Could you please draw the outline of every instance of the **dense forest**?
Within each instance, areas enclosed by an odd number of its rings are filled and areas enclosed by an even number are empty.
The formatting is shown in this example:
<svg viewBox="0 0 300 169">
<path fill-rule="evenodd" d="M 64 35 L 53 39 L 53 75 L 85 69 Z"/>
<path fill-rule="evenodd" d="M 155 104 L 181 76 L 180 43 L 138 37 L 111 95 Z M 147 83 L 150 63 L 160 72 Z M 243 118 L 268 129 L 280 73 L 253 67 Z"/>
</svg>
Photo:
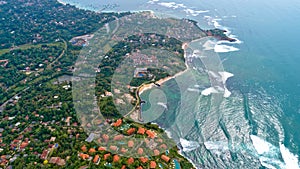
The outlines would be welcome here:
<svg viewBox="0 0 300 169">
<path fill-rule="evenodd" d="M 119 17 L 129 14 L 127 13 L 98 13 L 81 9 L 77 9 L 76 7 L 69 5 L 63 5 L 54 0 L 16 0 L 12 1 L 4 1 L 7 3 L 1 3 L 0 8 L 0 16 L 1 20 L 0 25 L 1 30 L 0 31 L 0 49 L 8 48 L 14 46 L 31 43 L 41 43 L 52 42 L 59 38 L 68 40 L 75 36 L 87 34 L 96 31 L 106 23 L 116 19 L 113 17 Z"/>
</svg>

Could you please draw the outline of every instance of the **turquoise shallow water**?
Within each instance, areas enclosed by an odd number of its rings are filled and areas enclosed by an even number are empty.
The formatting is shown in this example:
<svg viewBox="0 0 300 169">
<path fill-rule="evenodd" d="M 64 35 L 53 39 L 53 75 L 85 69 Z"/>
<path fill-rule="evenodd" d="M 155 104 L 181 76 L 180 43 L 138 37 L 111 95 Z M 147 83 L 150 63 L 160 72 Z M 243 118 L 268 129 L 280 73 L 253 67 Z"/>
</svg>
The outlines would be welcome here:
<svg viewBox="0 0 300 169">
<path fill-rule="evenodd" d="M 294 0 L 285 1 L 273 0 L 254 0 L 250 1 L 228 0 L 177 1 L 154 1 L 150 2 L 143 0 L 135 1 L 131 0 L 127 1 L 115 0 L 109 2 L 96 0 L 64 0 L 86 8 L 95 9 L 101 9 L 107 4 L 111 6 L 108 10 L 120 11 L 149 9 L 179 17 L 187 17 L 198 21 L 200 26 L 204 28 L 212 28 L 216 26 L 220 28 L 227 28 L 244 43 L 238 44 L 229 44 L 240 49 L 238 51 L 219 54 L 223 62 L 225 70 L 236 75 L 227 82 L 228 87 L 233 94 L 230 98 L 223 100 L 217 117 L 223 117 L 216 121 L 212 120 L 213 115 L 204 113 L 209 111 L 205 106 L 210 99 L 203 97 L 199 103 L 199 114 L 190 121 L 195 125 L 186 136 L 180 141 L 183 146 L 183 154 L 192 160 L 197 167 L 224 168 L 240 166 L 247 168 L 265 166 L 269 168 L 297 168 L 297 155 L 300 155 L 300 77 L 298 73 L 300 69 L 300 50 L 299 46 L 300 38 L 299 28 L 300 24 L 300 1 Z M 209 11 L 194 16 L 183 11 L 187 9 Z M 216 128 L 216 133 L 211 137 L 207 128 Z M 169 8 L 161 2 L 173 2 L 173 7 Z M 187 8 L 175 7 L 174 4 L 183 4 Z M 175 94 L 170 98 L 179 98 Z M 208 120 L 213 124 L 208 126 Z M 176 116 L 176 110 L 173 115 Z M 243 161 L 242 165 L 239 161 Z M 172 102 L 177 102 L 173 99 Z"/>
</svg>

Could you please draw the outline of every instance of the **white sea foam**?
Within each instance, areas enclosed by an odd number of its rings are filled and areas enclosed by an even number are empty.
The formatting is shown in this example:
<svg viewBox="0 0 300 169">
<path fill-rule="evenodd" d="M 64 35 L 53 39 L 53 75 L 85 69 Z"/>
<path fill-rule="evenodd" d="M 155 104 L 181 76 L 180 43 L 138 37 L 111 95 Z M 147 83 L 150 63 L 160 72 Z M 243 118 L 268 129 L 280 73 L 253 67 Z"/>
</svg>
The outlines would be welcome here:
<svg viewBox="0 0 300 169">
<path fill-rule="evenodd" d="M 226 88 L 228 87 L 225 87 L 224 95 L 222 95 L 226 98 L 230 97 L 232 93 Z"/>
<path fill-rule="evenodd" d="M 175 9 L 180 9 L 188 15 L 197 16 L 200 14 L 209 12 L 209 10 L 196 10 L 189 8 L 185 5 L 180 3 L 172 2 L 159 2 L 159 0 L 151 0 L 147 2 L 150 4 L 155 4 L 165 7 Z"/>
<path fill-rule="evenodd" d="M 183 4 L 178 4 L 174 2 L 161 2 L 157 4 L 165 7 L 174 9 L 181 8 L 188 8 Z"/>
<path fill-rule="evenodd" d="M 215 47 L 217 43 L 213 41 L 209 40 L 207 41 L 203 44 L 204 51 L 205 50 L 214 50 Z"/>
<path fill-rule="evenodd" d="M 57 2 L 62 3 L 60 4 L 66 5 L 68 3 L 66 3 L 61 0 L 57 0 Z"/>
<path fill-rule="evenodd" d="M 159 102 L 156 104 L 159 105 L 165 108 L 166 109 L 168 109 L 167 105 L 165 104 L 167 103 Z"/>
<path fill-rule="evenodd" d="M 224 91 L 225 89 L 224 93 L 224 97 L 227 98 L 231 96 L 231 92 L 227 89 L 226 84 L 226 82 L 229 78 L 234 76 L 234 74 L 227 72 L 223 71 L 225 72 L 219 72 L 220 76 L 221 75 L 224 87 Z"/>
<path fill-rule="evenodd" d="M 259 137 L 254 135 L 250 135 L 253 145 L 255 149 L 259 155 L 259 158 L 263 166 L 273 169 L 274 168 L 278 168 L 274 166 L 278 166 L 283 169 L 300 169 L 299 163 L 298 160 L 298 156 L 293 154 L 281 143 L 279 143 L 279 147 L 281 155 L 284 161 L 284 163 L 278 159 L 277 155 L 279 152 L 278 148 L 266 141 Z"/>
<path fill-rule="evenodd" d="M 205 147 L 210 150 L 214 150 L 225 151 L 229 150 L 228 145 L 228 143 L 223 141 L 206 141 L 208 142 L 204 142 Z"/>
<path fill-rule="evenodd" d="M 281 154 L 286 166 L 286 169 L 300 169 L 299 163 L 298 160 L 298 156 L 293 154 L 282 144 L 280 144 L 280 150 Z"/>
<path fill-rule="evenodd" d="M 226 30 L 225 35 L 230 38 L 235 39 L 235 41 L 233 42 L 228 41 L 224 40 L 219 41 L 215 47 L 215 52 L 221 53 L 237 51 L 240 50 L 237 48 L 232 46 L 224 45 L 225 44 L 239 44 L 243 43 L 242 41 L 238 39 L 236 35 L 233 35 L 229 28 L 222 25 L 218 22 L 222 20 L 221 18 L 214 18 L 210 16 L 204 16 L 204 20 L 205 18 L 208 22 L 208 25 L 212 25 L 217 29 Z"/>
<path fill-rule="evenodd" d="M 218 91 L 213 87 L 209 87 L 211 88 L 208 88 L 202 91 L 201 94 L 201 95 L 208 96 L 214 93 L 218 93 Z"/>
<path fill-rule="evenodd" d="M 216 44 L 218 45 L 215 45 L 214 51 L 217 53 L 225 53 L 230 52 L 239 51 L 239 49 L 235 47 L 226 45 L 222 45 Z"/>
<path fill-rule="evenodd" d="M 191 92 L 200 92 L 200 90 L 199 89 L 191 88 L 186 89 Z"/>
<path fill-rule="evenodd" d="M 250 137 L 252 141 L 254 147 L 259 155 L 261 155 L 265 153 L 267 153 L 271 150 L 272 144 L 269 143 L 259 137 L 254 135 L 250 135 Z"/>
<path fill-rule="evenodd" d="M 194 150 L 198 148 L 199 146 L 200 148 L 200 144 L 197 142 L 193 141 L 189 141 L 185 139 L 181 138 L 180 137 L 180 142 L 184 152 L 189 152 Z"/>
<path fill-rule="evenodd" d="M 154 3 L 159 2 L 159 0 L 151 0 L 146 3 L 152 4 L 156 4 Z"/>
<path fill-rule="evenodd" d="M 218 72 L 221 76 L 223 83 L 224 85 L 226 82 L 229 78 L 234 76 L 234 74 L 224 71 L 225 72 Z"/>
<path fill-rule="evenodd" d="M 210 11 L 208 10 L 198 10 L 188 9 L 184 9 L 184 13 L 185 11 L 188 15 L 197 16 L 202 13 L 206 13 Z"/>
</svg>

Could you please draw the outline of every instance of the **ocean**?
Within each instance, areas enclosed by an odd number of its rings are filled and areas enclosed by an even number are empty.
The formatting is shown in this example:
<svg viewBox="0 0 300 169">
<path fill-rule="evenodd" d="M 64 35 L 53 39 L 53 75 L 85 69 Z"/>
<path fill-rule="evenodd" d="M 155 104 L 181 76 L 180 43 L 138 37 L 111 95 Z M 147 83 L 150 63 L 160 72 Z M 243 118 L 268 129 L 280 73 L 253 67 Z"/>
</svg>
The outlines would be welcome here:
<svg viewBox="0 0 300 169">
<path fill-rule="evenodd" d="M 231 97 L 223 98 L 219 106 L 218 111 L 212 112 L 206 106 L 210 101 L 210 96 L 202 96 L 196 103 L 198 112 L 190 117 L 189 123 L 194 125 L 185 133 L 181 133 L 182 137 L 176 138 L 180 144 L 182 154 L 193 162 L 197 168 L 257 168 L 296 169 L 300 168 L 299 160 L 300 150 L 300 76 L 296 74 L 300 71 L 300 46 L 300 34 L 298 27 L 300 23 L 300 1 L 296 0 L 281 1 L 277 0 L 247 0 L 243 1 L 235 0 L 192 0 L 186 1 L 170 0 L 113 0 L 108 2 L 103 0 L 63 0 L 64 2 L 76 5 L 79 7 L 98 11 L 105 10 L 105 11 L 152 10 L 158 13 L 180 18 L 184 17 L 198 21 L 199 26 L 204 29 L 217 28 L 228 30 L 228 36 L 239 39 L 238 43 L 221 43 L 215 48 L 215 52 L 220 56 L 225 71 L 235 75 L 228 79 L 226 85 L 231 93 Z M 172 103 L 181 97 L 176 96 L 176 92 L 166 91 L 173 95 Z M 168 86 L 173 86 L 172 82 L 167 82 L 162 89 L 169 90 Z M 176 107 L 170 117 L 176 120 Z M 143 92 L 145 101 L 151 91 Z M 149 105 L 144 105 L 145 109 L 149 109 Z M 171 136 L 176 134 L 169 131 Z"/>
</svg>

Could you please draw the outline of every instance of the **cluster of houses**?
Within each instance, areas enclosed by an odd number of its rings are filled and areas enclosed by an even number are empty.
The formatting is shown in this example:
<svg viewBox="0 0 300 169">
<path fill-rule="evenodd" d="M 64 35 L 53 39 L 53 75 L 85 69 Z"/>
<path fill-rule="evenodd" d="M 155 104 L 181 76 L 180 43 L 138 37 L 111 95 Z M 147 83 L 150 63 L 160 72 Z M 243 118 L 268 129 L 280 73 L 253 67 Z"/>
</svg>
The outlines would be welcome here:
<svg viewBox="0 0 300 169">
<path fill-rule="evenodd" d="M 87 46 L 89 45 L 89 41 L 95 36 L 92 34 L 87 34 L 89 35 L 85 35 L 72 38 L 69 42 L 73 44 L 71 45 L 78 46 L 84 46 L 82 47 Z"/>
<path fill-rule="evenodd" d="M 110 158 L 111 158 L 113 163 L 119 163 L 121 159 L 121 157 L 117 154 L 114 155 L 108 152 L 105 147 L 100 147 L 99 146 L 98 151 L 94 148 L 90 148 L 89 151 L 85 145 L 84 144 L 81 148 L 81 149 L 83 152 L 78 154 L 79 157 L 83 160 L 91 161 L 98 166 L 102 158 L 105 162 L 106 161 Z M 158 166 L 156 160 L 151 160 L 147 157 L 141 157 L 137 159 L 132 157 L 128 157 L 130 158 L 127 158 L 126 162 L 128 166 L 132 165 L 136 160 L 143 164 L 149 164 L 149 168 L 154 169 Z M 167 163 L 169 163 L 171 159 L 166 155 L 162 154 L 160 157 L 160 159 Z M 159 156 L 160 154 L 161 153 L 157 150 L 154 150 L 155 155 Z M 103 155 L 98 155 L 97 152 L 102 152 L 107 152 Z M 143 153 L 143 151 L 140 147 L 138 150 L 138 152 Z M 127 165 L 123 165 L 121 169 L 125 169 Z M 144 168 L 140 166 L 137 168 L 142 169 Z M 110 148 L 113 149 L 114 149 L 112 145 Z"/>
<path fill-rule="evenodd" d="M 156 66 L 158 65 L 158 61 L 157 57 L 153 55 L 151 56 L 149 56 L 145 54 L 140 53 L 140 52 L 138 49 L 137 52 L 133 53 L 130 55 L 127 56 L 131 57 L 129 58 L 133 60 L 133 64 L 136 65 L 149 65 Z"/>
<path fill-rule="evenodd" d="M 44 149 L 41 155 L 40 154 L 40 159 L 44 160 L 44 164 L 49 164 L 47 163 L 54 164 L 55 164 L 59 166 L 64 166 L 66 164 L 66 160 L 64 159 L 59 158 L 61 157 L 50 157 L 52 153 L 55 150 L 53 149 L 57 149 L 59 145 L 56 143 L 54 144 L 49 144 L 48 149 Z M 50 142 L 55 142 L 56 138 L 57 137 L 51 137 L 51 139 L 46 141 Z"/>
<path fill-rule="evenodd" d="M 125 130 L 128 135 L 138 134 L 139 135 L 145 135 L 145 141 L 147 145 L 151 145 L 153 146 L 148 146 L 152 152 L 152 155 L 146 153 L 143 148 L 139 147 L 138 149 L 135 145 L 140 145 L 133 140 L 135 139 L 127 141 L 127 145 L 123 145 L 123 147 L 115 146 L 116 145 L 111 145 L 107 147 L 100 146 L 97 150 L 93 148 L 88 149 L 85 144 L 81 148 L 82 152 L 77 155 L 83 160 L 91 161 L 98 166 L 100 162 L 103 159 L 106 165 L 111 164 L 107 162 L 120 163 L 121 157 L 117 154 L 125 154 L 129 149 L 136 150 L 136 153 L 140 156 L 139 158 L 129 157 L 123 157 L 128 167 L 137 161 L 141 164 L 150 166 L 149 168 L 153 169 L 158 167 L 158 161 L 165 162 L 163 163 L 169 164 L 171 160 L 169 156 L 161 151 L 159 150 L 164 150 L 166 151 L 168 147 L 164 144 L 162 139 L 157 138 L 157 135 L 155 131 L 150 130 L 140 127 L 137 129 L 132 127 Z M 118 135 L 111 137 L 107 134 L 102 134 L 100 140 L 106 142 L 121 141 L 125 140 L 123 135 Z M 122 127 L 123 123 L 123 119 L 118 119 L 111 125 L 117 128 Z M 153 139 L 157 139 L 161 144 L 158 149 L 158 144 L 154 143 Z M 154 156 L 158 157 L 155 161 L 149 156 Z M 122 165 L 122 169 L 126 169 L 126 165 Z M 143 168 L 141 165 L 139 169 Z"/>
</svg>

